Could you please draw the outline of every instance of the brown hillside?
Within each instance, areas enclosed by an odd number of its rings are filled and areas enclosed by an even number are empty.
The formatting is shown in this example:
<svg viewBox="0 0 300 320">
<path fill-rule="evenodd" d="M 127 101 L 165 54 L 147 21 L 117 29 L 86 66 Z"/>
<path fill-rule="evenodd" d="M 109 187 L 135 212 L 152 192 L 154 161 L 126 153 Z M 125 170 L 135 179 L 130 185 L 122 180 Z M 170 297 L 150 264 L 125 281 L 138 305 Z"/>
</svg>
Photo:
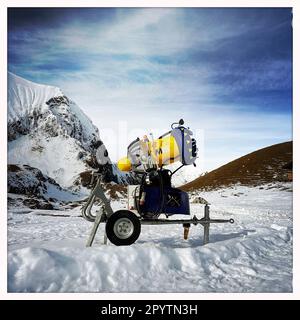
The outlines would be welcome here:
<svg viewBox="0 0 300 320">
<path fill-rule="evenodd" d="M 248 185 L 255 186 L 267 183 L 282 181 L 287 181 L 289 169 L 287 169 L 287 164 L 292 162 L 292 141 L 270 146 L 253 152 L 226 164 L 217 169 L 210 172 L 181 187 L 182 190 L 189 191 L 200 189 L 209 190 L 238 183 L 242 185 Z"/>
</svg>

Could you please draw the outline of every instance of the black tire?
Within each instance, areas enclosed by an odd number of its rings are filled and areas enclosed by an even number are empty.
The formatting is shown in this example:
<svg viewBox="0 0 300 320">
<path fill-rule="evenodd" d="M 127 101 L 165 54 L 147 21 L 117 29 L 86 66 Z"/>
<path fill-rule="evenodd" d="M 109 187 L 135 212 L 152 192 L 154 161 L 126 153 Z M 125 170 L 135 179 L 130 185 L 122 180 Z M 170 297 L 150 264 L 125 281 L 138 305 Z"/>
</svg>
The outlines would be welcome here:
<svg viewBox="0 0 300 320">
<path fill-rule="evenodd" d="M 106 225 L 106 234 L 109 240 L 114 244 L 118 246 L 126 245 L 130 245 L 134 243 L 138 238 L 140 234 L 141 230 L 141 226 L 140 221 L 136 215 L 132 212 L 127 210 L 120 210 L 113 213 L 108 219 Z"/>
</svg>

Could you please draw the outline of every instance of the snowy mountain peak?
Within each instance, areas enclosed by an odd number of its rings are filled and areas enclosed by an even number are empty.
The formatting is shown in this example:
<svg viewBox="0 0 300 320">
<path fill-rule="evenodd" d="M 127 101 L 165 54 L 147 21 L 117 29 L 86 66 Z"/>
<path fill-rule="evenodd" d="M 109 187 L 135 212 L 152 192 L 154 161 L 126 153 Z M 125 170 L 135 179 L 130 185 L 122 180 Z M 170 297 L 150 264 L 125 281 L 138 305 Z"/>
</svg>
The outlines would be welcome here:
<svg viewBox="0 0 300 320">
<path fill-rule="evenodd" d="M 96 149 L 104 143 L 100 139 L 98 130 L 80 108 L 68 97 L 64 94 L 62 90 L 56 87 L 38 84 L 32 82 L 10 73 L 8 75 L 8 134 L 9 148 L 8 161 L 10 164 L 29 165 L 38 169 L 48 176 L 54 179 L 64 187 L 69 187 L 74 186 L 74 182 L 78 177 L 81 172 L 88 170 L 92 168 L 97 169 L 99 166 L 96 160 Z M 103 175 L 108 175 L 109 179 L 116 180 L 111 164 L 106 164 L 101 166 Z"/>
<path fill-rule="evenodd" d="M 35 110 L 37 112 L 45 112 L 47 109 L 46 100 L 47 102 L 50 98 L 63 95 L 63 94 L 59 88 L 55 87 L 38 84 L 24 79 L 12 73 L 8 72 L 8 121 L 10 122 L 17 121 L 21 119 L 25 116 L 31 113 Z"/>
<path fill-rule="evenodd" d="M 38 84 L 32 82 L 10 73 L 8 75 L 8 137 L 9 141 L 15 140 L 18 136 L 34 132 L 42 129 L 44 136 L 53 137 L 60 135 L 72 137 L 80 142 L 85 150 L 90 151 L 100 139 L 98 129 L 93 125 L 91 121 L 74 102 L 63 94 L 62 90 L 56 87 Z"/>
</svg>

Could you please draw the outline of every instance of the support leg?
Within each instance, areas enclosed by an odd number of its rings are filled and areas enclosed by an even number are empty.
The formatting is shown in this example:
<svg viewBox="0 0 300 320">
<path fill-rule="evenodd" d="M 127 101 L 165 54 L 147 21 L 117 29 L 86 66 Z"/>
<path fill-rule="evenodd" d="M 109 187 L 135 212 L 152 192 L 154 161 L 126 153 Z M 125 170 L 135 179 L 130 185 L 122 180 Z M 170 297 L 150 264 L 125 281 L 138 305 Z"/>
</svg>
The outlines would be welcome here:
<svg viewBox="0 0 300 320">
<path fill-rule="evenodd" d="M 204 234 L 203 245 L 208 244 L 209 242 L 209 224 L 205 224 L 207 225 L 204 225 Z"/>
<path fill-rule="evenodd" d="M 100 223 L 102 220 L 103 215 L 103 211 L 101 210 L 99 210 L 96 215 L 96 216 L 93 227 L 89 236 L 88 240 L 86 244 L 86 247 L 91 247 L 95 237 L 97 231 Z"/>
<path fill-rule="evenodd" d="M 107 244 L 107 235 L 105 230 L 104 232 L 104 240 L 103 244 L 107 245 L 105 244 Z"/>
<path fill-rule="evenodd" d="M 204 223 L 204 234 L 203 245 L 208 244 L 209 242 L 209 233 L 210 223 L 206 223 L 205 225 Z M 210 220 L 209 211 L 209 207 L 206 203 L 204 210 L 204 219 L 205 221 L 209 221 Z"/>
</svg>

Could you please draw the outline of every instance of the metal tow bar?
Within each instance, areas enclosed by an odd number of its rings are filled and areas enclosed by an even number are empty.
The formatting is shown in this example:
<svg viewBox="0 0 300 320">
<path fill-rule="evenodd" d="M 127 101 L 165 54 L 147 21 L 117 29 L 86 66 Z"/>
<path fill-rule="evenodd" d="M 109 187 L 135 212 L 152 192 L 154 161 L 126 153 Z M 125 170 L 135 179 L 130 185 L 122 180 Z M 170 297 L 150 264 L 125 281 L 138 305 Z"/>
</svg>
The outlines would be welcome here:
<svg viewBox="0 0 300 320">
<path fill-rule="evenodd" d="M 148 225 L 153 225 L 174 224 L 195 224 L 193 225 L 201 224 L 204 228 L 204 234 L 203 243 L 204 245 L 208 243 L 209 243 L 209 232 L 210 224 L 213 223 L 234 223 L 234 219 L 210 219 L 209 210 L 209 206 L 207 203 L 204 208 L 204 217 L 200 219 L 196 218 L 195 216 L 191 219 L 174 220 L 162 219 L 152 219 L 147 220 L 141 219 L 141 224 Z"/>
</svg>

